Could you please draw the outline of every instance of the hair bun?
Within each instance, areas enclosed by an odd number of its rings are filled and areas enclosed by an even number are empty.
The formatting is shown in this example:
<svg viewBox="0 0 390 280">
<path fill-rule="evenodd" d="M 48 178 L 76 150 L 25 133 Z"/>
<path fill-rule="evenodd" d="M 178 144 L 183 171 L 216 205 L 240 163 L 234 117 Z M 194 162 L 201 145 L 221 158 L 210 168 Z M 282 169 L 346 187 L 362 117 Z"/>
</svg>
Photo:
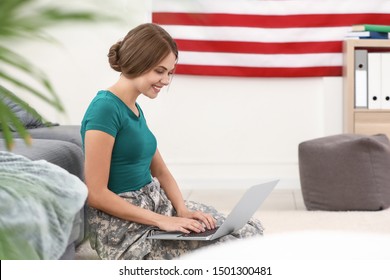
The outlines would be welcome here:
<svg viewBox="0 0 390 280">
<path fill-rule="evenodd" d="M 120 41 L 111 46 L 111 47 L 109 50 L 108 57 L 109 63 L 111 68 L 115 70 L 115 71 L 122 72 L 121 66 L 119 64 L 119 50 L 122 44 L 122 42 Z"/>
</svg>

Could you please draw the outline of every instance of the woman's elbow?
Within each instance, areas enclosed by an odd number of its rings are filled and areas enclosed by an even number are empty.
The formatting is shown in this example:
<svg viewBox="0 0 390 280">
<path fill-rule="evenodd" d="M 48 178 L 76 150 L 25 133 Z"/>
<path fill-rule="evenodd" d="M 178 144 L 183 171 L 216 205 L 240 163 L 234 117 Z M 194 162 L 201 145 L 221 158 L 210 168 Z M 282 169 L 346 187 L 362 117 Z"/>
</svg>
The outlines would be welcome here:
<svg viewBox="0 0 390 280">
<path fill-rule="evenodd" d="M 98 209 L 100 209 L 101 202 L 100 195 L 94 191 L 89 190 L 86 202 L 88 206 Z"/>
</svg>

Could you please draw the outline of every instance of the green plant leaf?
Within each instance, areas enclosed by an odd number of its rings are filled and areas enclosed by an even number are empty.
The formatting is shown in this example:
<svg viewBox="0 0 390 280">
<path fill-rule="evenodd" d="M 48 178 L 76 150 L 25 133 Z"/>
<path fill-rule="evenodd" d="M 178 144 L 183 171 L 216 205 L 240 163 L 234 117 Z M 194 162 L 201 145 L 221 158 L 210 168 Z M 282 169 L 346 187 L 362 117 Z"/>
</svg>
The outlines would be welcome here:
<svg viewBox="0 0 390 280">
<path fill-rule="evenodd" d="M 36 111 L 32 112 L 30 107 L 19 98 L 15 96 L 6 89 L 1 84 L 13 85 L 24 93 L 29 93 L 48 104 L 60 112 L 64 113 L 64 108 L 53 86 L 45 74 L 37 67 L 30 63 L 27 59 L 11 50 L 14 43 L 23 43 L 38 39 L 47 41 L 51 43 L 56 42 L 51 36 L 46 33 L 47 29 L 63 23 L 86 23 L 110 21 L 121 21 L 115 17 L 95 11 L 92 9 L 75 9 L 71 7 L 66 9 L 64 4 L 57 6 L 59 1 L 51 1 L 49 5 L 38 0 L 0 0 L 0 97 L 2 96 L 9 98 L 33 115 L 38 115 L 42 118 Z M 0 127 L 3 129 L 1 133 L 6 141 L 7 148 L 12 147 L 12 142 L 13 136 L 8 125 L 12 123 L 19 133 L 28 141 L 28 137 L 23 126 L 12 111 L 8 110 L 0 98 Z M 33 86 L 28 82 L 22 80 L 19 73 L 29 76 L 33 81 L 38 83 L 38 86 Z M 18 73 L 14 75 L 15 69 Z"/>
<path fill-rule="evenodd" d="M 11 123 L 15 128 L 17 132 L 24 140 L 27 145 L 31 145 L 31 137 L 27 130 L 19 119 L 16 115 L 16 114 L 12 112 L 12 110 L 1 101 L 0 102 L 0 116 L 1 132 L 3 135 L 5 142 L 7 150 L 12 150 L 13 148 L 14 143 L 13 138 L 13 134 L 9 127 Z"/>
<path fill-rule="evenodd" d="M 28 38 L 32 37 L 37 38 L 48 38 L 44 31 L 45 28 L 65 23 L 95 22 L 112 21 L 118 21 L 118 19 L 111 16 L 92 11 L 67 10 L 62 7 L 53 6 L 58 2 L 52 2 L 50 7 L 39 5 L 39 1 L 33 0 L 0 0 L 0 36 L 20 38 L 24 37 Z"/>
<path fill-rule="evenodd" d="M 29 92 L 47 103 L 61 112 L 64 112 L 64 109 L 61 103 L 60 104 L 58 100 L 52 100 L 48 98 L 45 94 L 40 91 L 35 89 L 29 85 L 9 75 L 4 72 L 0 71 L 0 78 L 2 78 L 15 85 L 16 86 L 28 91 Z"/>
<path fill-rule="evenodd" d="M 2 228 L 0 231 L 0 260 L 37 260 L 41 259 L 35 249 L 29 244 L 27 240 L 23 240 L 19 238 L 17 240 L 15 237 L 15 233 L 10 230 L 6 230 Z"/>
<path fill-rule="evenodd" d="M 54 99 L 57 103 L 61 104 L 60 99 L 54 90 L 49 80 L 45 74 L 39 69 L 30 63 L 23 57 L 12 51 L 0 45 L 0 62 L 2 61 L 18 70 L 27 74 L 33 79 L 34 79 L 43 86 Z M 0 72 L 2 71 L 0 68 Z"/>
<path fill-rule="evenodd" d="M 10 150 L 13 148 L 13 140 L 12 133 L 8 125 L 10 121 L 9 114 L 8 115 L 5 109 L 4 111 L 5 104 L 2 102 L 0 102 L 0 117 L 1 133 L 4 138 L 6 146 L 7 149 Z"/>
<path fill-rule="evenodd" d="M 46 119 L 35 110 L 32 108 L 24 101 L 16 95 L 4 87 L 0 85 L 0 102 L 3 102 L 4 99 L 8 99 L 17 104 L 36 119 L 38 119 L 42 121 L 42 123 L 48 122 Z"/>
</svg>

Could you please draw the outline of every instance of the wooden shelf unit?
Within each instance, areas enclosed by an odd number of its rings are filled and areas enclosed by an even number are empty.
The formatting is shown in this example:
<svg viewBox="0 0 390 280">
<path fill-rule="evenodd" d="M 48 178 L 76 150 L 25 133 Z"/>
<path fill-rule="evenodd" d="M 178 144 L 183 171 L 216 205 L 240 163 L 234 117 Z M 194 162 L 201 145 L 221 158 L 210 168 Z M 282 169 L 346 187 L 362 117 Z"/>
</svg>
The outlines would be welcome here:
<svg viewBox="0 0 390 280">
<path fill-rule="evenodd" d="M 381 133 L 385 133 L 390 139 L 390 110 L 384 109 L 375 109 L 355 108 L 355 58 L 354 54 L 356 49 L 366 49 L 368 52 L 373 51 L 377 51 L 390 52 L 390 40 L 370 39 L 348 39 L 343 42 L 344 61 L 343 74 L 344 95 L 343 114 L 343 121 L 344 119 L 343 129 L 345 133 L 352 133 L 370 135 Z"/>
</svg>

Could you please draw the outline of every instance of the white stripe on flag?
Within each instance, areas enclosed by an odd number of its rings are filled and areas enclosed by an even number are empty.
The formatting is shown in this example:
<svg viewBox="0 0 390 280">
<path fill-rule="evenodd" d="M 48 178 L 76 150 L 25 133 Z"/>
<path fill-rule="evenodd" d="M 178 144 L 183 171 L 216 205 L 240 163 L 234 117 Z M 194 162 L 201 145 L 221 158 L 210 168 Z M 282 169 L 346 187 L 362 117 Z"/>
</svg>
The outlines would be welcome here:
<svg viewBox="0 0 390 280">
<path fill-rule="evenodd" d="M 204 40 L 219 41 L 217 40 L 226 41 L 255 42 L 290 42 L 327 41 L 342 40 L 347 33 L 351 31 L 351 26 L 343 27 L 308 28 L 284 28 L 280 29 L 276 28 L 271 29 L 267 28 L 233 27 L 216 27 L 200 26 L 166 25 L 160 25 L 166 30 L 176 39 Z"/>
<path fill-rule="evenodd" d="M 196 65 L 227 66 L 252 67 L 302 67 L 325 66 L 340 66 L 342 63 L 342 55 L 337 53 L 325 54 L 326 53 L 318 54 L 303 54 L 285 55 L 281 54 L 275 55 L 238 54 L 230 53 L 192 52 L 182 51 L 179 55 L 179 64 Z"/>
</svg>

